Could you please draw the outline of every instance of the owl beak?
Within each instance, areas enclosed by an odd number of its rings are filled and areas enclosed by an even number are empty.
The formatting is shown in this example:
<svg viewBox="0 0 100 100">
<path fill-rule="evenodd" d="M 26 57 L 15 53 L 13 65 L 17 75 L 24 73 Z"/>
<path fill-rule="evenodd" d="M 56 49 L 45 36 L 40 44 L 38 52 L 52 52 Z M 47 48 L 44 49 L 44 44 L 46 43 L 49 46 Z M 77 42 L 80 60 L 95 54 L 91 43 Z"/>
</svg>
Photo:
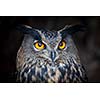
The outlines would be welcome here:
<svg viewBox="0 0 100 100">
<path fill-rule="evenodd" d="M 55 51 L 51 51 L 51 55 L 49 56 L 51 56 L 51 60 L 54 61 L 56 57 L 56 52 Z"/>
</svg>

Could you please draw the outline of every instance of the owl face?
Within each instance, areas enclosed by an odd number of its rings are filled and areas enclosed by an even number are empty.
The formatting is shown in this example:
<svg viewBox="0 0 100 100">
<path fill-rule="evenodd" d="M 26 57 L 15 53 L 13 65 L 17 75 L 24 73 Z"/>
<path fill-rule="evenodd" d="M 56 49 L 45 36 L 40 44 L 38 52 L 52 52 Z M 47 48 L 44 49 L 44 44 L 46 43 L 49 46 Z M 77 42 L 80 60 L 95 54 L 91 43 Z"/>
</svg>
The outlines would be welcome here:
<svg viewBox="0 0 100 100">
<path fill-rule="evenodd" d="M 40 30 L 36 31 L 39 32 L 36 34 L 39 34 L 41 38 L 40 40 L 38 39 L 34 39 L 34 36 L 30 35 L 26 35 L 24 41 L 25 39 L 24 45 L 28 50 L 26 51 L 30 52 L 29 55 L 30 53 L 34 56 L 35 54 L 35 57 L 40 58 L 47 59 L 49 62 L 54 63 L 59 59 L 60 60 L 65 59 L 63 58 L 68 58 L 70 55 L 74 57 L 75 55 L 75 51 L 77 54 L 77 51 L 75 47 L 72 39 L 70 35 L 66 34 L 68 35 L 64 38 L 62 38 L 61 33 L 57 32 L 45 31 L 38 31 Z"/>
<path fill-rule="evenodd" d="M 17 55 L 17 62 L 18 76 L 18 80 L 21 82 L 80 82 L 85 79 L 81 77 L 85 77 L 84 70 L 81 65 L 80 62 L 79 56 L 78 55 L 77 50 L 71 36 L 67 32 L 63 34 L 62 31 L 55 31 L 41 30 L 37 30 L 37 29 L 30 34 L 26 34 L 23 41 L 22 45 Z"/>
</svg>

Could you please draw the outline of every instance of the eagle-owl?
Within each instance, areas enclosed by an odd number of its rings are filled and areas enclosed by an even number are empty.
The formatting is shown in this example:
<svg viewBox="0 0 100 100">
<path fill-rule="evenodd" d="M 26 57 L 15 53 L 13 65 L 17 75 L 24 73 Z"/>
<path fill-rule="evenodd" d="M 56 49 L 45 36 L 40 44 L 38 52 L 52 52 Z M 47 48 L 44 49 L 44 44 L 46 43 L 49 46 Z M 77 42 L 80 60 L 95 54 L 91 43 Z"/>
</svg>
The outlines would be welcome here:
<svg viewBox="0 0 100 100">
<path fill-rule="evenodd" d="M 45 29 L 35 29 L 31 27 L 26 25 L 23 25 L 17 28 L 25 34 L 23 41 L 19 50 L 18 49 L 17 58 L 17 82 L 43 82 L 41 83 L 48 82 L 52 82 L 56 83 L 61 82 L 59 83 L 66 82 L 87 82 L 87 79 L 84 67 L 81 64 L 80 59 L 78 55 L 78 52 L 71 36 L 72 33 L 75 33 L 83 30 L 83 26 L 81 25 L 67 26 L 62 29 L 58 31 L 52 31 Z"/>
</svg>

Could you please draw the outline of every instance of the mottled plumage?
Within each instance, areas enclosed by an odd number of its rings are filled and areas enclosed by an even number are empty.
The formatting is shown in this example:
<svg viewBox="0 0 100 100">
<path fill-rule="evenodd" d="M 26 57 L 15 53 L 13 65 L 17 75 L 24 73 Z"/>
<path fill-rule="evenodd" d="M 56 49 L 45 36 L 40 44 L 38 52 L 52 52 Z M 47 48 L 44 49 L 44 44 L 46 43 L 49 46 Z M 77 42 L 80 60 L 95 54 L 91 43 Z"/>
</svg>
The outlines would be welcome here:
<svg viewBox="0 0 100 100">
<path fill-rule="evenodd" d="M 24 33 L 25 33 L 24 39 L 20 48 L 17 54 L 17 82 L 87 82 L 87 79 L 84 67 L 81 64 L 79 56 L 78 57 L 78 52 L 70 34 L 74 32 L 80 31 L 83 28 L 79 26 L 73 26 L 67 27 L 59 31 L 50 31 L 46 30 L 34 29 L 28 26 L 23 25 L 18 29 Z M 40 47 L 42 42 L 44 44 L 43 47 L 45 47 L 41 50 L 38 50 L 35 46 L 35 45 L 38 41 L 40 44 L 39 43 Z M 58 48 L 61 42 L 66 44 L 64 48 L 62 49 L 60 49 Z M 63 45 L 62 43 L 61 46 Z M 62 42 L 63 41 L 65 42 Z"/>
</svg>

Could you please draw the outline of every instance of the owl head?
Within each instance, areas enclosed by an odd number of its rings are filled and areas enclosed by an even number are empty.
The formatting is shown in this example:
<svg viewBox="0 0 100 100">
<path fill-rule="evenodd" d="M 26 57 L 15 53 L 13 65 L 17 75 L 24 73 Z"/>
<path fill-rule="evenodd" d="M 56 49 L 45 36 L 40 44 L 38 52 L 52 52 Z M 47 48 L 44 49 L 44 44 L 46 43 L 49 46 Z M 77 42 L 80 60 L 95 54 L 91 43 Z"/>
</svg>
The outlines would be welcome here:
<svg viewBox="0 0 100 100">
<path fill-rule="evenodd" d="M 84 76 L 85 76 L 83 67 L 81 65 L 77 50 L 72 38 L 71 35 L 79 31 L 83 31 L 84 29 L 84 27 L 80 25 L 70 26 L 66 26 L 62 29 L 58 31 L 51 31 L 44 29 L 35 29 L 31 27 L 26 25 L 22 25 L 19 29 L 20 30 L 24 33 L 25 33 L 25 36 L 21 47 L 18 53 L 17 60 L 17 68 L 19 72 L 19 75 L 21 82 L 24 78 L 25 78 L 25 81 L 28 82 L 26 80 L 36 82 L 66 82 L 75 81 L 75 82 L 84 80 Z M 25 73 L 26 75 L 26 79 L 25 77 Z M 22 59 L 24 60 L 21 60 Z M 30 78 L 32 79 L 29 79 Z"/>
</svg>

